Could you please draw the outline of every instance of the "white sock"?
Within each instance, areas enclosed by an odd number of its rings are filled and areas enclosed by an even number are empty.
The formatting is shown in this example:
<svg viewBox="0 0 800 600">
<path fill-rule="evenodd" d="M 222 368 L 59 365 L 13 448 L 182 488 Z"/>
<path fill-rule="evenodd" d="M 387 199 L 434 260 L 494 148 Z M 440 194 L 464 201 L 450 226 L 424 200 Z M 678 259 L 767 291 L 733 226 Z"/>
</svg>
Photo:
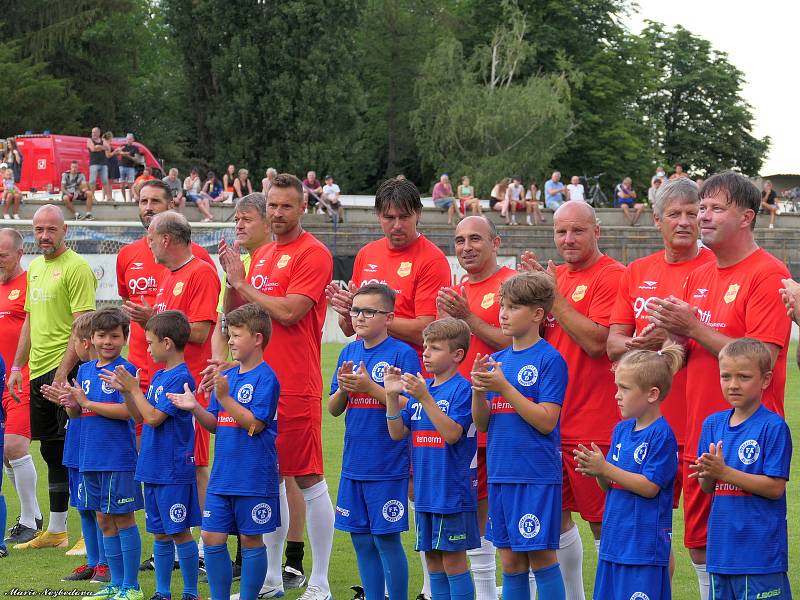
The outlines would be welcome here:
<svg viewBox="0 0 800 600">
<path fill-rule="evenodd" d="M 267 553 L 267 563 L 268 567 L 264 583 L 265 587 L 282 587 L 282 556 L 284 544 L 288 533 L 289 525 L 289 511 L 285 480 L 280 485 L 280 508 L 281 526 L 274 531 L 263 535 Z"/>
<path fill-rule="evenodd" d="M 68 512 L 53 512 L 51 511 L 49 515 L 49 521 L 47 531 L 51 533 L 61 533 L 66 532 L 67 516 Z"/>
<path fill-rule="evenodd" d="M 8 478 L 13 489 L 16 491 L 16 486 L 15 477 L 14 473 L 13 468 L 10 464 L 6 464 L 4 467 L 7 478 Z"/>
<path fill-rule="evenodd" d="M 27 454 L 19 459 L 11 460 L 10 463 L 14 473 L 15 487 L 20 500 L 20 523 L 31 528 L 36 529 L 35 518 L 41 516 L 36 495 L 37 475 L 33 460 L 30 454 Z"/>
<path fill-rule="evenodd" d="M 706 569 L 706 564 L 699 564 L 693 563 L 693 566 L 696 572 L 698 580 L 700 600 L 708 600 L 710 591 L 710 580 L 709 575 Z"/>
<path fill-rule="evenodd" d="M 198 541 L 198 550 L 199 558 L 204 558 L 204 543 L 201 535 Z M 193 532 L 193 527 L 192 530 Z"/>
<path fill-rule="evenodd" d="M 476 600 L 497 600 L 496 583 L 496 565 L 495 548 L 492 542 L 481 536 L 481 547 L 467 551 L 473 576 L 475 590 L 476 596 Z"/>
<path fill-rule="evenodd" d="M 536 600 L 537 596 L 537 588 L 535 576 L 533 570 L 529 570 L 529 580 L 530 600 Z"/>
<path fill-rule="evenodd" d="M 583 549 L 581 537 L 577 525 L 560 535 L 560 546 L 557 555 L 564 583 L 566 600 L 585 600 L 582 575 Z"/>
<path fill-rule="evenodd" d="M 600 540 L 601 539 L 594 539 L 594 543 L 596 550 L 598 553 L 599 556 Z"/>
<path fill-rule="evenodd" d="M 428 572 L 426 559 L 424 550 L 418 553 L 420 558 L 422 567 L 423 581 L 421 592 L 426 598 L 432 598 L 431 588 L 430 583 L 430 577 Z"/>
<path fill-rule="evenodd" d="M 325 479 L 308 488 L 302 490 L 306 506 L 307 531 L 312 551 L 312 571 L 308 582 L 308 586 L 317 586 L 325 592 L 330 593 L 328 578 L 328 570 L 333 542 L 335 514 Z"/>
</svg>

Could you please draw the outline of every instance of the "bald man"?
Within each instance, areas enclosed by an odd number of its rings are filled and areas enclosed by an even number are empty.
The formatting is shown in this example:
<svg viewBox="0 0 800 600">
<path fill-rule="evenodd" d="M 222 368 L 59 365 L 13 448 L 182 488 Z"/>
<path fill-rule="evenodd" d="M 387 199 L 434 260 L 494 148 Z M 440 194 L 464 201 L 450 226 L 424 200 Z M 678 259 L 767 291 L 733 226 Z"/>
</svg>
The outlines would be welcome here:
<svg viewBox="0 0 800 600">
<path fill-rule="evenodd" d="M 74 319 L 85 312 L 94 310 L 97 279 L 86 260 L 65 245 L 67 230 L 60 207 L 46 204 L 37 210 L 33 218 L 33 235 L 42 255 L 34 259 L 29 266 L 24 308 L 26 315 L 20 333 L 15 355 L 7 381 L 8 390 L 15 399 L 21 399 L 24 382 L 22 370 L 27 362 L 30 370 L 30 419 L 31 439 L 40 441 L 40 452 L 47 466 L 50 512 L 47 530 L 29 542 L 16 545 L 16 549 L 32 549 L 68 546 L 66 525 L 69 497 L 67 468 L 62 465 L 65 430 L 67 416 L 63 408 L 48 401 L 40 391 L 43 384 L 59 386 L 75 376 L 78 357 L 69 343 L 71 327 Z"/>
</svg>

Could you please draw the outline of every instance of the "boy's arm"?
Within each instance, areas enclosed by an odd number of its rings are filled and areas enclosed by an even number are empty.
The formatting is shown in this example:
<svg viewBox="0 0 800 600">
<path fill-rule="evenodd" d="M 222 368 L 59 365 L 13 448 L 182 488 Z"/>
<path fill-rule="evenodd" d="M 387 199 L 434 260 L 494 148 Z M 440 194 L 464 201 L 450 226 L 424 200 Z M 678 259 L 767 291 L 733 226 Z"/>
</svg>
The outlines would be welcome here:
<svg viewBox="0 0 800 600">
<path fill-rule="evenodd" d="M 192 413 L 195 418 L 201 425 L 205 429 L 211 433 L 215 433 L 217 426 L 217 417 L 199 404 L 190 388 L 188 383 L 184 383 L 184 391 L 180 393 L 167 393 L 167 398 L 178 408 Z"/>
<path fill-rule="evenodd" d="M 452 445 L 458 442 L 464 433 L 463 427 L 452 419 L 441 410 L 427 388 L 425 380 L 420 374 L 414 375 L 407 373 L 402 376 L 406 392 L 410 394 L 419 401 L 434 426 L 446 443 Z"/>
<path fill-rule="evenodd" d="M 747 492 L 773 500 L 778 499 L 785 493 L 786 482 L 785 478 L 766 475 L 746 473 L 725 464 L 721 442 L 709 444 L 709 451 L 702 454 L 698 459 L 694 468 L 700 481 L 702 488 L 707 494 L 714 491 L 716 481 L 721 481 L 738 487 Z"/>
<path fill-rule="evenodd" d="M 486 399 L 486 395 L 484 391 L 480 391 L 473 388 L 472 395 L 472 411 L 473 421 L 478 431 L 484 432 L 488 431 L 490 412 L 488 403 Z"/>
<path fill-rule="evenodd" d="M 390 366 L 385 369 L 384 376 L 384 382 L 387 424 L 390 436 L 393 440 L 398 441 L 404 439 L 408 434 L 410 430 L 405 424 L 402 418 L 399 399 L 399 395 L 403 388 L 401 377 L 401 370 L 395 366 Z"/>
<path fill-rule="evenodd" d="M 137 412 L 140 418 L 136 422 L 141 421 L 152 427 L 158 427 L 164 422 L 169 415 L 150 404 L 145 397 L 140 388 L 137 387 L 130 392 L 123 393 L 127 404 L 132 405 L 131 413 Z"/>
<path fill-rule="evenodd" d="M 335 417 L 340 416 L 346 410 L 347 404 L 347 392 L 340 387 L 335 393 L 330 395 L 328 407 L 330 414 Z"/>
<path fill-rule="evenodd" d="M 96 402 L 87 399 L 85 402 L 81 402 L 81 406 L 86 409 L 106 418 L 118 420 L 127 420 L 131 418 L 131 415 L 125 403 L 107 402 Z"/>
<path fill-rule="evenodd" d="M 602 490 L 606 491 L 610 488 L 612 483 L 645 498 L 654 498 L 659 492 L 661 488 L 658 484 L 651 481 L 643 474 L 635 473 L 622 469 L 608 462 L 600 449 L 596 444 L 592 442 L 591 449 L 579 444 L 577 449 L 573 451 L 577 465 L 576 470 L 583 475 L 595 477 Z"/>
<path fill-rule="evenodd" d="M 219 372 L 214 378 L 216 397 L 217 401 L 236 422 L 239 426 L 247 431 L 249 435 L 259 434 L 266 426 L 264 422 L 255 417 L 254 413 L 249 410 L 237 402 L 230 396 L 228 378 Z"/>
<path fill-rule="evenodd" d="M 553 431 L 557 425 L 560 414 L 561 406 L 555 403 L 549 402 L 536 403 L 527 399 L 514 387 L 508 381 L 500 393 L 512 406 L 520 416 L 524 420 L 542 434 L 547 435 Z"/>
<path fill-rule="evenodd" d="M 138 424 L 142 423 L 144 420 L 142 415 L 137 408 L 136 404 L 132 397 L 132 395 L 125 392 L 121 392 L 123 398 L 128 409 L 132 419 Z"/>
</svg>

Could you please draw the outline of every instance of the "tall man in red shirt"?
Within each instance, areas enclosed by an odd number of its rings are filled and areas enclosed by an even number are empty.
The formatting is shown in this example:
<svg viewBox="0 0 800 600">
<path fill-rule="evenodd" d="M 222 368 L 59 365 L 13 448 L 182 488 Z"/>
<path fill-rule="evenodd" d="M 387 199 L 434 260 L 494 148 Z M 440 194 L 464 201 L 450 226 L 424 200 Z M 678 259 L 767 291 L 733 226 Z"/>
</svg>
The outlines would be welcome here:
<svg viewBox="0 0 800 600">
<path fill-rule="evenodd" d="M 756 245 L 753 233 L 756 216 L 760 207 L 760 191 L 745 177 L 735 172 L 725 172 L 709 177 L 700 190 L 699 221 L 702 242 L 714 253 L 716 260 L 698 268 L 688 275 L 682 298 L 671 297 L 653 300 L 649 307 L 649 320 L 678 339 L 687 339 L 687 421 L 684 474 L 685 545 L 688 549 L 698 575 L 701 598 L 708 598 L 708 575 L 705 570 L 706 527 L 710 506 L 710 496 L 703 493 L 696 479 L 688 479 L 688 465 L 695 462 L 703 420 L 712 413 L 728 408 L 719 385 L 718 351 L 727 343 L 741 337 L 757 338 L 768 346 L 773 359 L 773 378 L 763 397 L 763 403 L 769 409 L 783 416 L 787 352 L 789 343 L 790 323 L 779 292 L 789 274 L 784 264 Z"/>
<path fill-rule="evenodd" d="M 612 429 L 620 418 L 615 398 L 616 388 L 606 347 L 611 315 L 624 266 L 599 251 L 600 230 L 593 207 L 583 202 L 567 202 L 554 213 L 554 240 L 558 252 L 566 263 L 557 267 L 551 261 L 547 270 L 556 280 L 556 295 L 553 307 L 544 324 L 544 338 L 560 352 L 568 365 L 569 381 L 561 414 L 561 430 L 563 473 L 562 528 L 558 555 L 568 600 L 580 600 L 584 598 L 582 575 L 582 543 L 571 514 L 576 511 L 589 523 L 598 549 L 605 497 L 593 479 L 585 477 L 576 472 L 572 451 L 579 444 L 597 443 L 606 455 L 610 444 Z M 542 266 L 534 264 L 535 269 L 544 270 Z"/>
<path fill-rule="evenodd" d="M 22 368 L 23 385 L 18 400 L 13 398 L 9 390 L 4 388 L 2 396 L 2 404 L 6 422 L 3 459 L 6 473 L 20 500 L 20 516 L 6 538 L 6 543 L 24 543 L 34 538 L 41 525 L 41 514 L 36 495 L 37 473 L 29 450 L 31 437 L 29 399 L 29 369 L 27 363 Z M 13 363 L 15 352 L 26 314 L 24 308 L 27 285 L 27 275 L 20 263 L 23 253 L 23 238 L 16 230 L 9 228 L 0 229 L 0 354 L 8 370 Z"/>
<path fill-rule="evenodd" d="M 458 286 L 441 288 L 438 295 L 437 308 L 442 315 L 464 320 L 469 325 L 471 332 L 470 345 L 466 356 L 459 368 L 460 374 L 469 380 L 476 354 L 486 355 L 506 347 L 511 344 L 511 338 L 502 333 L 499 322 L 499 290 L 502 283 L 517 273 L 514 269 L 499 265 L 497 259 L 501 241 L 494 224 L 484 216 L 469 216 L 458 223 L 455 230 L 454 243 L 455 253 L 460 265 L 467 273 L 467 280 Z M 477 600 L 497 600 L 495 577 L 496 566 L 495 549 L 492 543 L 485 538 L 488 508 L 488 492 L 486 462 L 486 433 L 477 432 L 478 518 L 481 534 L 481 547 L 467 552 L 469 556 L 474 579 Z"/>
<path fill-rule="evenodd" d="M 246 276 L 238 251 L 221 244 L 220 258 L 230 286 L 225 299 L 226 313 L 245 301 L 255 303 L 271 316 L 273 324 L 272 336 L 264 352 L 264 358 L 276 372 L 281 388 L 278 410 L 279 433 L 276 443 L 281 474 L 285 477 L 294 477 L 302 492 L 306 505 L 307 529 L 312 551 L 312 573 L 302 600 L 328 600 L 331 596 L 328 578 L 328 568 L 333 541 L 334 512 L 324 477 L 321 436 L 321 403 L 322 387 L 320 363 L 322 329 L 326 313 L 325 288 L 332 276 L 333 266 L 332 256 L 325 246 L 302 228 L 301 219 L 306 208 L 301 181 L 292 175 L 280 173 L 274 180 L 267 197 L 267 214 L 275 241 L 266 244 L 253 253 L 249 270 Z M 285 486 L 281 486 L 281 528 L 265 537 L 268 553 L 268 573 L 261 593 L 279 595 L 283 588 L 280 566 L 280 557 L 288 526 Z"/>
</svg>

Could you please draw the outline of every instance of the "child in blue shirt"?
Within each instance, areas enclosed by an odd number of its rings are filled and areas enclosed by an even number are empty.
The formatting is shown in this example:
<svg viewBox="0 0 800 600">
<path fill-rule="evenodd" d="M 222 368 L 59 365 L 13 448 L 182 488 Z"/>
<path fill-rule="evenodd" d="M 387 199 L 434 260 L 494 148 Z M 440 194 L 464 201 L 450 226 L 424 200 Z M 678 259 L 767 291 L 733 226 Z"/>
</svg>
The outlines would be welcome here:
<svg viewBox="0 0 800 600">
<path fill-rule="evenodd" d="M 615 425 L 608 456 L 604 457 L 600 448 L 594 442 L 589 449 L 580 444 L 574 452 L 577 471 L 588 477 L 595 477 L 606 495 L 598 564 L 593 596 L 595 600 L 622 598 L 671 598 L 669 567 L 671 546 L 673 488 L 678 466 L 677 441 L 659 407 L 670 390 L 673 376 L 683 365 L 683 349 L 675 344 L 671 344 L 659 351 L 637 350 L 626 353 L 615 368 L 616 400 L 624 420 Z"/>
<path fill-rule="evenodd" d="M 388 336 L 387 328 L 394 318 L 395 292 L 386 285 L 374 283 L 363 286 L 355 293 L 350 311 L 353 327 L 359 338 L 342 349 L 330 388 L 329 411 L 335 418 L 346 412 L 342 472 L 336 505 L 335 528 L 350 533 L 355 551 L 366 600 L 383 600 L 385 584 L 390 600 L 405 600 L 408 596 L 408 566 L 400 535 L 408 529 L 407 503 L 409 460 L 407 443 L 392 440 L 386 426 L 386 396 L 383 384 L 386 368 L 394 365 L 405 372 L 416 373 L 420 370 L 419 357 L 411 346 Z"/>
<path fill-rule="evenodd" d="M 280 387 L 274 372 L 263 360 L 263 350 L 271 336 L 271 322 L 267 314 L 254 304 L 247 304 L 228 313 L 226 317 L 231 355 L 240 364 L 223 372 L 218 370 L 214 378 L 214 389 L 207 410 L 198 403 L 188 384 L 184 383 L 184 393 L 166 395 L 178 408 L 191 412 L 203 427 L 215 435 L 214 459 L 202 519 L 202 536 L 205 546 L 205 563 L 212 600 L 229 600 L 232 581 L 232 565 L 226 542 L 229 531 L 239 531 L 242 547 L 241 600 L 256 600 L 267 572 L 267 555 L 262 536 L 280 527 L 279 492 L 279 477 L 275 444 L 277 433 L 276 414 Z"/>
<path fill-rule="evenodd" d="M 565 590 L 556 555 L 560 536 L 562 471 L 560 444 L 559 416 L 567 384 L 567 366 L 561 355 L 540 336 L 540 326 L 553 304 L 556 284 L 546 272 L 520 273 L 505 281 L 500 288 L 500 323 L 503 333 L 513 338 L 511 347 L 488 356 L 476 355 L 472 373 L 472 413 L 477 429 L 488 432 L 487 459 L 489 517 L 486 537 L 500 550 L 503 573 L 503 600 L 526 600 L 530 599 L 529 570 L 534 570 L 539 600 L 564 600 Z"/>
<path fill-rule="evenodd" d="M 186 317 L 181 311 L 169 310 L 151 317 L 144 328 L 149 351 L 155 363 L 164 363 L 165 367 L 153 375 L 146 396 L 141 393 L 138 376 L 134 377 L 120 364 L 113 372 L 103 371 L 101 378 L 123 394 L 127 406 L 135 421 L 143 424 L 135 480 L 143 482 L 147 531 L 154 534 L 154 559 L 156 590 L 151 600 L 169 600 L 175 547 L 183 578 L 183 600 L 197 600 L 199 567 L 198 545 L 191 535 L 190 527 L 200 525 L 201 519 L 193 454 L 195 431 L 191 413 L 177 408 L 167 397 L 167 393 L 182 393 L 186 384 L 194 392 L 195 383 L 184 361 L 184 349 L 189 340 L 190 326 Z"/>
<path fill-rule="evenodd" d="M 704 492 L 713 494 L 708 524 L 707 545 L 707 569 L 710 575 L 712 596 L 717 600 L 761 598 L 792 598 L 788 577 L 788 555 L 786 485 L 789 475 L 792 447 L 790 431 L 784 419 L 761 405 L 761 396 L 772 380 L 772 355 L 761 341 L 744 337 L 729 343 L 719 353 L 720 379 L 723 395 L 733 408 L 710 415 L 703 423 L 696 464 L 690 465 Z"/>
<path fill-rule="evenodd" d="M 464 321 L 448 318 L 432 322 L 423 331 L 423 364 L 434 379 L 425 380 L 419 372 L 403 372 L 396 366 L 386 367 L 384 378 L 386 397 L 386 417 L 391 438 L 400 441 L 411 433 L 416 529 L 417 533 L 416 550 L 424 552 L 430 580 L 432 600 L 464 600 L 473 598 L 475 591 L 467 563 L 467 550 L 480 547 L 480 535 L 477 520 L 477 480 L 473 461 L 477 453 L 476 434 L 470 410 L 471 394 L 469 383 L 457 371 L 469 348 L 470 330 Z M 393 504 L 387 503 L 383 509 L 389 516 L 401 514 L 402 505 L 397 501 Z M 401 392 L 411 398 L 401 411 L 400 406 Z"/>
</svg>

